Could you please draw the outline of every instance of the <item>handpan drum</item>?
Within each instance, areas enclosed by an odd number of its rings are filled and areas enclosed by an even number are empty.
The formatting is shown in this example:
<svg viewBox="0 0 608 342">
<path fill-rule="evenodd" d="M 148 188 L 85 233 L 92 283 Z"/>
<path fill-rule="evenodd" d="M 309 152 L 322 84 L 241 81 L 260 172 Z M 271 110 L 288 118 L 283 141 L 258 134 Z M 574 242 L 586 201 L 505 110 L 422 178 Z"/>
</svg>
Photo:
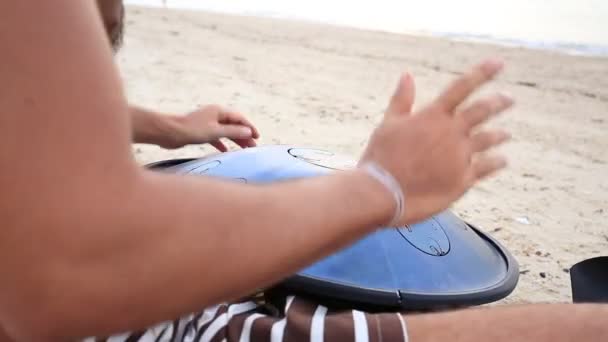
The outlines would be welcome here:
<svg viewBox="0 0 608 342">
<path fill-rule="evenodd" d="M 304 294 L 365 307 L 404 310 L 429 310 L 485 304 L 504 298 L 513 291 L 518 281 L 518 265 L 510 253 L 498 242 L 472 225 L 462 220 L 448 210 L 411 226 L 382 228 L 338 252 L 305 268 L 280 282 L 277 286 L 291 292 Z M 219 177 L 240 182 L 263 183 L 317 176 L 350 168 L 356 164 L 353 160 L 325 150 L 293 146 L 272 145 L 239 150 L 195 159 L 167 160 L 148 165 L 149 168 L 171 173 Z"/>
</svg>

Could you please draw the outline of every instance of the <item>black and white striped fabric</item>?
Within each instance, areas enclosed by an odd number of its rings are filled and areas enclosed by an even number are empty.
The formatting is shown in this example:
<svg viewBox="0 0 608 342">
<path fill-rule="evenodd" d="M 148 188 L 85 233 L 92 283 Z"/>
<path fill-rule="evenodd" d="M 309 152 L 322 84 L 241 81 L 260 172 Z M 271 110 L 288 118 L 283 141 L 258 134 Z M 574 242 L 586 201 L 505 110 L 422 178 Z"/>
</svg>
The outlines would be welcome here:
<svg viewBox="0 0 608 342">
<path fill-rule="evenodd" d="M 95 342 L 99 341 L 118 342 L 253 342 L 311 341 L 378 342 L 384 341 L 399 342 L 408 342 L 406 324 L 402 315 L 397 313 L 386 313 L 372 314 L 356 310 L 336 311 L 314 302 L 299 297 L 288 296 L 279 315 L 269 314 L 263 306 L 251 301 L 229 304 L 223 304 L 208 308 L 201 313 L 189 315 L 178 320 L 161 324 L 141 332 L 133 332 L 106 338 L 89 338 L 82 342 Z"/>
</svg>

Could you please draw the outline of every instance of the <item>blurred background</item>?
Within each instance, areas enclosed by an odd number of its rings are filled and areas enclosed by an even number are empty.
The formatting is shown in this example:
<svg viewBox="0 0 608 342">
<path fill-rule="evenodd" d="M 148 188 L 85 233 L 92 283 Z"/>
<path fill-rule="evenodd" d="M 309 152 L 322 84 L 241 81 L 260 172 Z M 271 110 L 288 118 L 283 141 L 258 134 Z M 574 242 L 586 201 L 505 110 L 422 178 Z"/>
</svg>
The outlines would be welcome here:
<svg viewBox="0 0 608 342">
<path fill-rule="evenodd" d="M 574 54 L 608 55 L 608 1 L 604 0 L 461 0 L 457 1 L 445 0 L 380 0 L 368 1 L 324 0 L 291 1 L 275 0 L 128 0 L 129 4 L 178 8 L 199 9 L 236 14 L 266 16 L 313 21 L 371 29 L 405 33 L 428 34 L 446 36 L 456 39 L 488 41 L 503 44 L 523 46 L 533 48 L 555 49 Z"/>
</svg>

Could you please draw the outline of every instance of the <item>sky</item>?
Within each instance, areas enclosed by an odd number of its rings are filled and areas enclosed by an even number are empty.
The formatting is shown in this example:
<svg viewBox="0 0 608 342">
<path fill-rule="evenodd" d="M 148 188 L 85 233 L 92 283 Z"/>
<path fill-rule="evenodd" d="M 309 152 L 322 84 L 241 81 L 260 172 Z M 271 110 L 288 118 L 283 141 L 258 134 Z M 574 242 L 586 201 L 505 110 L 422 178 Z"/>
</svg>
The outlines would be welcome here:
<svg viewBox="0 0 608 342">
<path fill-rule="evenodd" d="M 537 45 L 547 43 L 575 44 L 605 47 L 608 54 L 608 0 L 437 0 L 362 0 L 358 1 L 334 0 L 166 0 L 171 7 L 182 8 L 197 8 L 207 10 L 239 14 L 249 14 L 319 21 L 334 24 L 408 33 L 445 34 L 456 36 L 486 37 L 505 41 L 533 42 Z M 132 4 L 160 5 L 161 0 L 126 0 Z"/>
</svg>

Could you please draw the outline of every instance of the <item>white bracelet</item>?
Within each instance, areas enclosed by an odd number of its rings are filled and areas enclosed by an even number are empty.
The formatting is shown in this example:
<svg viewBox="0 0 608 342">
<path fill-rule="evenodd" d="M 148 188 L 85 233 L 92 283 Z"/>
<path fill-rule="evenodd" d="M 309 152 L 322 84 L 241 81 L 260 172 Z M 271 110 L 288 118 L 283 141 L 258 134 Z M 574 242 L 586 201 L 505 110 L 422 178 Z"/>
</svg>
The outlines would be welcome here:
<svg viewBox="0 0 608 342">
<path fill-rule="evenodd" d="M 395 213 L 391 221 L 389 222 L 388 227 L 395 227 L 399 226 L 405 211 L 405 196 L 400 185 L 394 177 L 386 170 L 375 162 L 367 162 L 360 167 L 360 168 L 365 171 L 371 176 L 385 186 L 386 189 L 393 195 L 396 205 Z"/>
</svg>

